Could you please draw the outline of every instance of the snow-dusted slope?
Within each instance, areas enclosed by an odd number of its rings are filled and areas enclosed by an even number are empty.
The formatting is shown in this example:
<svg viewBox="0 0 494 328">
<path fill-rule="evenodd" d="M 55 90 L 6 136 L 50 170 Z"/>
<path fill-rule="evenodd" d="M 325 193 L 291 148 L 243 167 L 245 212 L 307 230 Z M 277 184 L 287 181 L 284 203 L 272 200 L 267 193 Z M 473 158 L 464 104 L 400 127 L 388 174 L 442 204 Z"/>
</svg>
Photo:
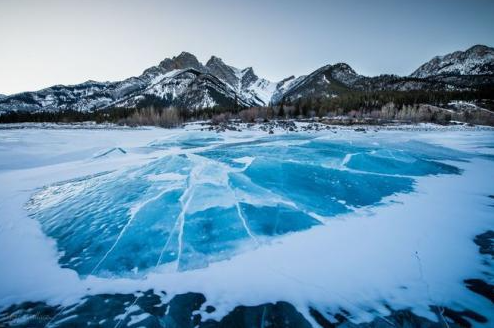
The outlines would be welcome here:
<svg viewBox="0 0 494 328">
<path fill-rule="evenodd" d="M 323 66 L 307 76 L 303 76 L 296 79 L 292 77 L 279 82 L 271 101 L 273 103 L 278 103 L 284 98 L 291 101 L 300 98 L 325 98 L 335 96 L 343 92 L 355 90 L 375 91 L 390 90 L 399 91 L 422 90 L 451 90 L 494 85 L 494 48 L 478 45 L 463 52 L 459 51 L 445 56 L 437 57 L 422 66 L 407 78 L 394 75 L 382 75 L 374 77 L 368 77 L 357 74 L 350 66 L 344 63 Z"/>
<path fill-rule="evenodd" d="M 430 61 L 424 64 L 411 74 L 411 77 L 422 78 L 426 78 L 431 76 L 444 75 L 489 75 L 494 74 L 494 48 L 489 47 L 482 45 L 476 45 L 465 51 L 458 51 L 442 56 L 435 57 Z"/>
<path fill-rule="evenodd" d="M 334 65 L 327 65 L 320 68 L 308 75 L 297 78 L 291 77 L 278 83 L 275 94 L 273 96 L 271 102 L 276 104 L 280 102 L 283 98 L 288 101 L 293 101 L 300 98 L 322 99 L 326 98 L 335 97 L 343 93 L 351 91 L 375 91 L 390 90 L 399 91 L 422 90 L 442 90 L 454 88 L 455 87 L 441 81 L 431 81 L 423 79 L 401 77 L 394 75 L 382 75 L 374 77 L 368 77 L 357 74 L 347 63 L 339 63 Z"/>
<path fill-rule="evenodd" d="M 86 110 L 103 106 L 112 101 L 110 91 L 112 84 L 107 82 L 102 82 L 88 81 L 77 85 L 57 85 L 35 92 L 26 92 L 5 97 L 0 100 L 0 111 L 21 110 L 29 111 L 44 110 L 50 111 L 57 110 L 62 110 L 76 107 L 81 110 Z"/>
<path fill-rule="evenodd" d="M 5 97 L 0 99 L 0 112 L 23 110 L 24 111 L 50 111 L 70 109 L 85 111 L 101 109 L 114 106 L 119 107 L 127 106 L 134 107 L 147 100 L 161 103 L 166 106 L 177 106 L 196 109 L 218 106 L 231 106 L 235 104 L 242 106 L 250 106 L 267 105 L 274 90 L 274 84 L 266 80 L 258 78 L 251 69 L 240 70 L 223 64 L 220 58 L 212 57 L 209 67 L 203 65 L 191 53 L 183 52 L 175 57 L 165 59 L 156 66 L 148 68 L 139 77 L 133 77 L 117 82 L 102 82 L 88 81 L 82 84 L 67 86 L 59 85 L 34 92 L 26 92 Z M 214 67 L 213 62 L 221 63 Z"/>
<path fill-rule="evenodd" d="M 209 72 L 225 82 L 233 89 L 244 102 L 263 106 L 268 105 L 276 88 L 276 83 L 271 82 L 256 75 L 251 67 L 240 69 L 227 65 L 218 57 L 212 56 L 205 66 Z"/>
<path fill-rule="evenodd" d="M 157 77 L 143 90 L 113 104 L 115 107 L 134 107 L 138 106 L 147 100 L 156 101 L 165 106 L 176 106 L 186 108 L 193 110 L 218 106 L 231 106 L 236 102 L 242 106 L 251 106 L 253 103 L 249 103 L 238 97 L 237 93 L 227 84 L 222 80 L 211 74 L 199 71 L 193 68 L 186 68 L 182 69 L 175 69 Z"/>
<path fill-rule="evenodd" d="M 274 93 L 271 100 L 272 103 L 279 103 L 287 91 L 292 89 L 293 87 L 297 85 L 307 77 L 304 75 L 297 77 L 293 76 L 284 79 L 276 84 L 275 92 Z"/>
<path fill-rule="evenodd" d="M 342 63 L 332 65 L 327 65 L 320 68 L 308 75 L 295 79 L 285 80 L 279 83 L 277 89 L 279 90 L 275 97 L 278 102 L 283 97 L 287 99 L 292 100 L 299 98 L 305 98 L 310 97 L 319 98 L 323 98 L 335 96 L 344 91 L 350 90 L 352 86 L 361 76 L 356 73 L 349 65 Z"/>
<path fill-rule="evenodd" d="M 477 45 L 463 52 L 459 51 L 445 56 L 435 58 L 422 66 L 409 77 L 401 77 L 393 75 L 383 75 L 375 77 L 368 77 L 357 74 L 350 66 L 344 63 L 323 66 L 310 74 L 296 78 L 292 76 L 277 83 L 271 82 L 256 75 L 251 67 L 241 69 L 225 64 L 220 58 L 212 56 L 204 66 L 193 54 L 184 52 L 172 58 L 166 58 L 157 65 L 147 69 L 139 76 L 116 82 L 101 82 L 89 81 L 76 85 L 57 85 L 38 91 L 21 93 L 4 97 L 0 96 L 0 113 L 11 111 L 55 111 L 68 109 L 82 111 L 97 110 L 112 107 L 140 107 L 151 103 L 166 106 L 176 106 L 193 110 L 218 106 L 225 107 L 243 106 L 241 107 L 264 106 L 278 103 L 284 98 L 291 101 L 301 98 L 324 98 L 337 96 L 343 92 L 359 90 L 375 91 L 380 90 L 447 90 L 494 85 L 494 48 Z"/>
</svg>

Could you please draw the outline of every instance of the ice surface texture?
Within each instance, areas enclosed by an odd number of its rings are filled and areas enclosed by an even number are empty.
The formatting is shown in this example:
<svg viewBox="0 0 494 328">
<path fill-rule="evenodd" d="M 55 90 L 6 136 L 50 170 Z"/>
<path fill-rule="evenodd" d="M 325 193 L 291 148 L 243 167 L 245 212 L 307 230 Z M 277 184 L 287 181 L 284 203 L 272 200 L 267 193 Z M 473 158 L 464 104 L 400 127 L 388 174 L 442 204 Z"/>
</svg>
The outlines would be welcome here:
<svg viewBox="0 0 494 328">
<path fill-rule="evenodd" d="M 452 159 L 459 160 L 465 155 L 449 149 L 418 142 L 376 144 L 326 140 L 301 134 L 276 136 L 225 144 L 218 135 L 197 132 L 184 137 L 149 144 L 149 151 L 176 148 L 176 152 L 158 158 L 142 166 L 113 171 L 47 186 L 35 193 L 27 205 L 32 217 L 40 222 L 45 233 L 56 240 L 60 255 L 59 262 L 62 266 L 74 269 L 81 275 L 118 276 L 137 277 L 151 270 L 188 270 L 207 266 L 211 262 L 229 258 L 238 253 L 268 242 L 281 235 L 307 229 L 362 207 L 378 205 L 386 197 L 396 193 L 412 192 L 415 177 L 434 174 L 459 174 L 458 168 L 444 162 Z"/>
</svg>

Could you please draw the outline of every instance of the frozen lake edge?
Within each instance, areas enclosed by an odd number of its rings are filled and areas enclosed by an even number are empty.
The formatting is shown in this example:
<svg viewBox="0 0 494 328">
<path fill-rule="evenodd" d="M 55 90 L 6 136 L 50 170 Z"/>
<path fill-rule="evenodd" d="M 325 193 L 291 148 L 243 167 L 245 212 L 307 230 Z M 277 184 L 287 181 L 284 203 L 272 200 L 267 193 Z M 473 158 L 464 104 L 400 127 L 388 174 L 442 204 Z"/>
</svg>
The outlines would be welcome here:
<svg viewBox="0 0 494 328">
<path fill-rule="evenodd" d="M 93 160 L 88 161 L 87 157 L 90 153 L 92 158 L 94 154 L 104 154 L 106 150 L 110 150 L 119 147 L 128 151 L 133 148 L 138 149 L 142 146 L 143 142 L 151 142 L 161 137 L 169 138 L 173 134 L 178 132 L 180 134 L 181 130 L 176 129 L 170 130 L 152 129 L 135 130 L 131 129 L 127 130 L 109 130 L 103 133 L 108 133 L 103 142 L 99 141 L 100 137 L 96 135 L 99 131 L 94 131 L 95 135 L 91 136 L 89 142 L 84 142 L 78 139 L 83 138 L 84 129 L 79 130 L 78 135 L 70 135 L 71 131 L 65 129 L 54 131 L 54 135 L 48 136 L 43 135 L 43 130 L 32 129 L 32 136 L 19 135 L 17 130 L 11 133 L 11 130 L 6 132 L 2 131 L 2 142 L 13 143 L 20 142 L 14 138 L 27 139 L 35 137 L 40 142 L 68 140 L 62 138 L 69 138 L 71 143 L 80 143 L 83 148 L 86 147 L 84 151 L 78 152 L 67 151 L 75 145 L 64 145 L 60 144 L 60 153 L 47 158 L 43 158 L 43 154 L 37 157 L 38 162 L 34 165 L 29 165 L 21 170 L 11 170 L 17 163 L 13 162 L 7 163 L 6 168 L 0 172 L 0 177 L 3 186 L 11 186 L 13 190 L 7 190 L 7 188 L 2 188 L 2 211 L 8 210 L 14 218 L 16 214 L 22 220 L 28 219 L 22 209 L 24 204 L 34 189 L 45 185 L 96 172 L 106 169 L 110 169 L 116 165 L 127 165 L 128 161 L 123 153 L 112 153 L 113 155 L 109 157 L 105 157 L 102 161 L 97 163 Z M 7 307 L 9 303 L 30 299 L 31 296 L 33 301 L 47 299 L 52 304 L 56 304 L 60 302 L 69 303 L 73 300 L 77 299 L 85 294 L 84 289 L 90 287 L 94 289 L 90 294 L 98 294 L 99 291 L 103 292 L 105 288 L 95 280 L 94 282 L 88 281 L 74 290 L 63 291 L 59 290 L 52 290 L 48 291 L 43 288 L 36 287 L 33 294 L 33 286 L 29 286 L 23 283 L 30 275 L 26 272 L 16 271 L 15 263 L 13 263 L 12 272 L 4 272 L 2 278 L 3 284 L 10 283 L 14 286 L 4 286 L 2 296 L 2 305 Z M 444 130 L 439 127 L 432 130 L 421 130 L 416 127 L 405 131 L 368 131 L 372 138 L 381 138 L 375 134 L 385 133 L 385 137 L 401 137 L 395 133 L 405 132 L 405 134 L 414 132 L 423 133 L 421 136 L 406 136 L 406 138 L 418 139 L 432 141 L 447 146 L 453 146 L 462 151 L 476 149 L 475 151 L 479 151 L 479 143 L 478 138 L 482 139 L 481 146 L 485 146 L 485 142 L 492 142 L 492 133 L 489 129 L 481 131 L 470 129 L 459 131 Z M 5 262 L 12 262 L 12 253 L 4 250 L 15 251 L 14 241 L 2 238 L 2 247 L 1 259 Z M 127 293 L 133 289 L 148 290 L 143 288 L 154 286 L 152 282 L 140 286 L 131 283 L 126 288 L 121 285 L 124 281 L 111 287 L 117 293 L 120 284 L 122 293 Z M 1 222 L 2 226 L 2 237 L 7 233 L 11 232 L 18 233 L 20 228 L 16 226 L 17 222 L 7 222 L 5 217 Z M 337 137 L 342 139 L 351 138 L 360 139 L 363 134 L 352 130 L 356 127 L 337 129 L 344 135 Z M 38 273 L 46 272 L 52 272 L 54 281 L 45 281 L 46 285 L 44 287 L 56 282 L 57 277 L 60 278 L 60 269 L 55 261 L 55 267 L 45 268 Z M 149 160 L 149 154 L 136 151 L 135 153 L 131 151 L 132 163 L 141 163 Z M 41 242 L 46 243 L 46 240 L 42 234 L 38 226 L 32 226 L 32 230 L 23 231 L 24 236 L 31 236 L 31 232 Z M 258 138 L 261 133 L 265 136 L 265 132 L 253 129 L 251 132 L 246 131 L 240 132 L 226 132 L 225 135 L 230 139 L 235 134 L 241 134 L 252 133 L 248 138 Z M 483 159 L 477 168 L 481 167 L 487 171 L 487 180 L 492 177 L 492 163 L 487 159 Z M 223 309 L 218 307 L 218 316 L 213 318 L 218 319 L 224 316 L 238 304 L 233 303 L 225 305 Z M 204 293 L 208 299 L 214 304 L 215 294 L 222 290 L 214 290 L 214 288 L 205 288 Z M 374 315 L 367 316 L 363 313 L 360 313 L 360 317 L 356 315 L 358 321 L 362 321 L 370 320 Z M 74 277 L 73 273 L 66 272 L 62 275 L 66 275 L 70 281 L 78 281 L 78 277 Z M 12 156 L 7 146 L 2 153 L 2 160 L 8 156 Z M 262 297 L 257 300 L 253 300 L 244 305 L 255 305 L 255 301 L 261 301 L 256 304 L 263 304 Z M 53 259 L 51 253 L 43 253 L 48 262 Z M 467 257 L 471 260 L 479 260 L 479 254 L 472 255 Z M 492 156 L 489 152 L 490 147 L 486 149 L 481 149 L 480 152 L 487 155 Z M 485 304 L 472 295 L 473 300 L 473 304 Z M 299 299 L 300 303 L 295 302 L 295 308 L 300 309 L 305 300 L 301 301 Z M 384 316 L 387 310 L 384 308 L 380 308 L 377 313 L 384 313 L 377 316 Z M 369 302 L 370 306 L 369 311 L 373 306 L 382 307 L 382 304 Z M 492 226 L 492 222 L 484 222 L 482 227 L 488 228 Z M 174 295 L 181 295 L 182 290 L 179 289 L 171 294 Z M 473 243 L 472 243 L 469 251 L 477 249 Z M 143 134 L 140 136 L 131 136 L 134 132 Z M 22 264 L 19 263 L 17 269 L 22 270 Z M 120 131 L 129 135 L 124 136 L 120 135 Z M 288 239 L 296 239 L 296 236 L 289 236 Z M 286 301 L 290 300 L 289 295 L 285 295 Z M 273 302 L 284 300 L 268 299 Z M 318 132 L 324 137 L 326 132 Z M 111 140 L 111 136 L 120 138 Z M 492 194 L 492 190 L 487 191 L 487 189 L 484 191 Z M 455 304 L 460 308 L 465 305 Z M 463 168 L 470 170 L 466 164 Z M 96 144 L 98 145 L 97 149 L 92 148 Z M 482 231 L 477 231 L 478 235 L 486 230 Z M 417 313 L 422 314 L 419 307 Z M 476 268 L 481 268 L 481 265 L 476 265 Z M 30 220 L 29 225 L 35 224 Z M 477 176 L 478 181 L 483 180 Z M 32 154 L 23 159 L 29 158 Z M 446 135 L 436 135 L 442 133 Z M 58 172 L 54 176 L 53 172 Z M 275 249 L 278 245 L 273 245 Z M 223 289 L 223 291 L 228 291 L 228 289 Z M 401 306 L 406 306 L 406 304 L 401 304 Z M 277 134 L 282 132 L 275 131 Z M 191 289 L 190 291 L 199 291 Z M 259 289 L 262 285 L 257 286 Z M 168 291 L 165 287 L 163 290 Z M 165 133 L 164 137 L 161 133 Z M 36 150 L 35 146 L 32 150 Z M 70 156 L 66 155 L 70 152 Z M 427 192 L 419 190 L 419 192 Z M 474 239 L 472 235 L 470 239 Z M 426 305 L 423 309 L 427 309 Z"/>
</svg>

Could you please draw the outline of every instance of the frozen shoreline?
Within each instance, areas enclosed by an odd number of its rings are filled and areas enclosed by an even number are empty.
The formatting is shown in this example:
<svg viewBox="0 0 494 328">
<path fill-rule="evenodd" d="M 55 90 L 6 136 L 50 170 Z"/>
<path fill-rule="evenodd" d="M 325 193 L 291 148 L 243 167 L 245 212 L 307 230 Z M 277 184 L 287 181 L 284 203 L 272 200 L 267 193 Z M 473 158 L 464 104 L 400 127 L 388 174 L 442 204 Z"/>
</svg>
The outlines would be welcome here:
<svg viewBox="0 0 494 328">
<path fill-rule="evenodd" d="M 211 264 L 208 268 L 177 273 L 167 272 L 149 274 L 145 280 L 89 278 L 81 279 L 73 270 L 59 268 L 55 242 L 44 236 L 38 222 L 27 217 L 24 205 L 36 189 L 49 184 L 99 172 L 145 163 L 167 151 L 149 153 L 138 151 L 144 146 L 155 140 L 175 138 L 182 134 L 200 132 L 201 125 L 193 124 L 183 129 L 105 129 L 90 131 L 81 128 L 0 130 L 3 168 L 0 174 L 0 209 L 5 214 L 0 221 L 0 260 L 10 267 L 0 273 L 1 288 L 0 305 L 4 307 L 16 302 L 32 300 L 46 300 L 51 304 L 69 304 L 88 294 L 109 293 L 130 293 L 151 288 L 166 291 L 171 296 L 188 292 L 200 292 L 208 299 L 201 312 L 203 318 L 220 319 L 238 305 L 256 305 L 268 302 L 288 301 L 307 318 L 311 318 L 307 306 L 312 305 L 321 312 L 336 312 L 341 305 L 350 311 L 356 323 L 374 319 L 371 309 L 382 317 L 390 313 L 381 302 L 386 300 L 394 309 L 411 308 L 416 314 L 435 320 L 428 306 L 438 304 L 460 310 L 468 308 L 477 310 L 492 321 L 494 317 L 486 311 L 492 306 L 487 300 L 468 291 L 461 283 L 461 279 L 483 276 L 484 267 L 477 247 L 472 241 L 475 235 L 493 228 L 488 205 L 488 196 L 494 193 L 491 186 L 494 176 L 493 161 L 485 158 L 474 158 L 469 163 L 455 162 L 465 172 L 460 176 L 417 177 L 415 193 L 391 196 L 385 202 L 386 206 L 366 208 L 359 212 L 333 220 L 325 225 L 285 236 L 273 243 L 224 261 Z M 337 128 L 338 134 L 319 130 L 317 137 L 338 140 L 373 140 L 377 142 L 387 139 L 426 141 L 464 151 L 492 156 L 493 128 L 477 130 L 467 127 L 459 131 L 428 125 L 407 127 L 405 131 L 393 129 L 375 132 L 372 126 L 366 135 L 353 130 L 357 127 Z M 226 142 L 249 140 L 267 136 L 264 130 L 224 131 Z M 113 147 L 121 147 L 129 153 L 97 159 L 93 156 Z M 19 160 L 35 162 L 23 169 L 16 169 Z M 10 147 L 19 147 L 28 154 L 15 156 Z M 217 310 L 212 313 L 206 313 L 205 305 L 213 305 Z M 332 260 L 321 266 L 321 257 Z M 362 261 L 362 257 L 371 258 L 371 262 Z M 418 269 L 418 255 L 423 269 Z M 17 157 L 10 161 L 7 156 Z"/>
<path fill-rule="evenodd" d="M 325 124 L 317 121 L 277 120 L 264 123 L 247 123 L 231 122 L 227 124 L 214 125 L 209 121 L 188 122 L 179 127 L 173 128 L 162 128 L 165 130 L 179 130 L 183 129 L 190 130 L 208 130 L 222 132 L 228 130 L 228 126 L 236 128 L 238 133 L 244 130 L 255 131 L 268 131 L 271 125 L 273 132 L 305 132 L 325 130 L 348 130 L 353 131 L 357 129 L 376 131 L 415 131 L 419 132 L 434 131 L 494 131 L 494 127 L 483 125 L 472 125 L 458 122 L 458 124 L 443 125 L 432 123 L 426 123 L 406 124 L 394 123 L 378 125 L 366 124 L 339 125 Z M 138 130 L 161 129 L 160 127 L 143 126 L 134 127 L 109 123 L 82 122 L 78 123 L 39 123 L 27 122 L 25 123 L 6 123 L 0 124 L 0 130 L 25 129 L 78 130 Z M 288 127 L 283 127 L 279 122 L 293 124 L 298 130 L 288 130 Z"/>
</svg>

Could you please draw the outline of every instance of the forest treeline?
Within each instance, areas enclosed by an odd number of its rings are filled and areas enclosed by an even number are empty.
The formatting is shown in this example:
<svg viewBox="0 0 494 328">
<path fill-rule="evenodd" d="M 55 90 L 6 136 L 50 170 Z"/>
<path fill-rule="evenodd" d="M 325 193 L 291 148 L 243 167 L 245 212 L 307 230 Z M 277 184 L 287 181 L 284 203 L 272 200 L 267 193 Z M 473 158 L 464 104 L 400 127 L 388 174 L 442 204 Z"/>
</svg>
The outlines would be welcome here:
<svg viewBox="0 0 494 328">
<path fill-rule="evenodd" d="M 491 111 L 494 101 L 494 87 L 469 91 L 399 91 L 351 92 L 344 93 L 336 97 L 297 99 L 293 101 L 282 99 L 279 104 L 266 107 L 243 108 L 239 106 L 225 107 L 218 107 L 195 110 L 186 108 L 166 107 L 157 102 L 139 104 L 136 108 L 129 108 L 117 107 L 85 112 L 73 110 L 27 112 L 23 111 L 10 112 L 0 115 L 0 123 L 39 122 L 59 122 L 68 123 L 73 122 L 94 121 L 98 123 L 113 123 L 132 126 L 141 125 L 153 125 L 165 127 L 174 127 L 186 122 L 200 120 L 210 120 L 214 123 L 220 123 L 230 119 L 239 119 L 245 122 L 276 119 L 326 117 L 332 118 L 341 117 L 352 119 L 367 119 L 367 121 L 380 123 L 388 121 L 425 122 L 447 123 L 452 120 L 478 124 L 494 125 L 494 118 L 492 112 L 484 110 L 447 110 L 448 104 L 452 101 L 480 102 Z"/>
</svg>

